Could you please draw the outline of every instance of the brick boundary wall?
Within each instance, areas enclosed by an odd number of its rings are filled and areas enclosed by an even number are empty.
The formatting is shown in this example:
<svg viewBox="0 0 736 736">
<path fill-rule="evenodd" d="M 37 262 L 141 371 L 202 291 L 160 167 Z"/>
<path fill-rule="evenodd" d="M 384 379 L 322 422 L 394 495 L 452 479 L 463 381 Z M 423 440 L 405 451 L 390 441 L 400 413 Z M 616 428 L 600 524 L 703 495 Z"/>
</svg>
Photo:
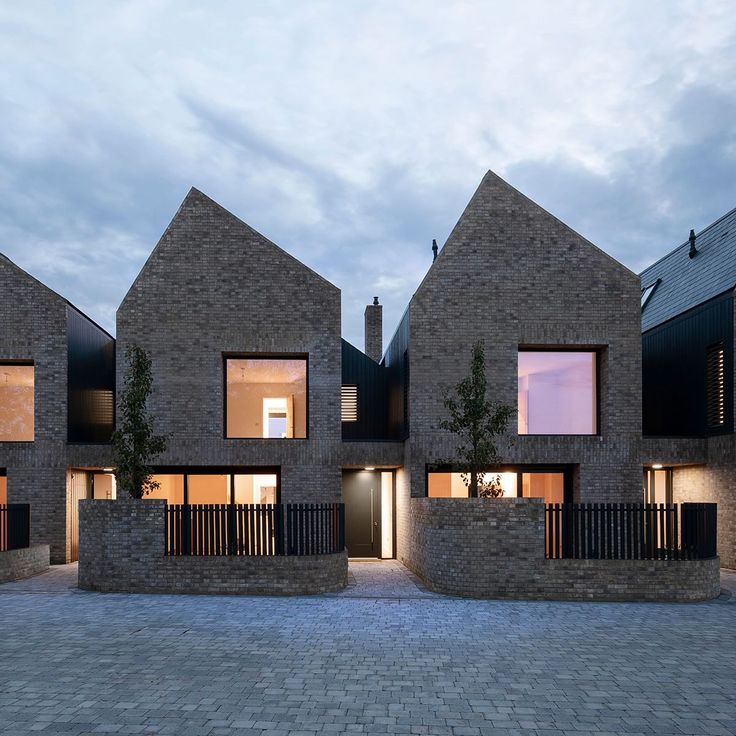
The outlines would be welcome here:
<svg viewBox="0 0 736 736">
<path fill-rule="evenodd" d="M 345 551 L 337 554 L 306 556 L 246 556 L 240 557 L 218 556 L 195 556 L 169 557 L 165 555 L 165 501 L 155 500 L 134 501 L 81 500 L 79 506 L 79 588 L 106 592 L 277 595 L 307 595 L 340 590 L 347 584 L 347 555 Z"/>
<path fill-rule="evenodd" d="M 50 565 L 50 549 L 49 544 L 43 545 L 33 545 L 27 548 L 4 551 L 0 551 L 0 583 L 23 579 L 44 572 Z"/>
<path fill-rule="evenodd" d="M 408 543 L 401 561 L 424 581 L 429 588 L 438 592 L 469 597 L 553 600 L 626 601 L 699 601 L 712 599 L 720 594 L 720 562 L 718 558 L 691 561 L 633 560 L 546 560 L 545 555 L 544 502 L 540 499 L 468 499 L 412 498 L 410 502 Z"/>
</svg>

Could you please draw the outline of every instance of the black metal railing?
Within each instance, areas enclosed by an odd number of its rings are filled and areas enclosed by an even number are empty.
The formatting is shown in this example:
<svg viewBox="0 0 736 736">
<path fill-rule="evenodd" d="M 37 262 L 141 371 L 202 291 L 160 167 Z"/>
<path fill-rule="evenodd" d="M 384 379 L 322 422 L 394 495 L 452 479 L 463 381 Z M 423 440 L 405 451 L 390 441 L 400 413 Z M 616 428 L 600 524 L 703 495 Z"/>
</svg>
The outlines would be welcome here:
<svg viewBox="0 0 736 736">
<path fill-rule="evenodd" d="M 30 504 L 9 504 L 0 506 L 0 551 L 4 551 L 30 547 Z"/>
<path fill-rule="evenodd" d="M 168 505 L 166 512 L 166 547 L 168 555 L 235 556 L 315 555 L 335 553 L 344 550 L 344 505 L 336 503 L 319 504 L 184 504 Z"/>
<path fill-rule="evenodd" d="M 548 559 L 677 560 L 707 559 L 717 556 L 716 504 L 700 503 L 685 503 L 678 505 L 652 504 L 554 504 L 546 506 L 546 555 Z"/>
</svg>

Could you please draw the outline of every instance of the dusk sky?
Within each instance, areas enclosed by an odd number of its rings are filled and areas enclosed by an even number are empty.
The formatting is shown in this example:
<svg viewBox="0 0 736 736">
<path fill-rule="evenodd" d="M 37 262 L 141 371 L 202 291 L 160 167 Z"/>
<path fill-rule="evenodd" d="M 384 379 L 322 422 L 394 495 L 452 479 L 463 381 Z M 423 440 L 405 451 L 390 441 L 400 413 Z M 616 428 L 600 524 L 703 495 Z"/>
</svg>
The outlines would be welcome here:
<svg viewBox="0 0 736 736">
<path fill-rule="evenodd" d="M 733 2 L 571 2 L 269 2 L 29 2 L 5 3 L 0 12 L 0 251 L 114 332 L 115 310 L 190 187 L 197 187 L 343 290 L 343 336 L 363 348 L 362 308 L 377 294 L 384 305 L 384 334 L 388 338 L 431 261 L 431 238 L 443 243 L 486 170 L 492 170 L 636 272 L 736 206 L 736 18 Z"/>
</svg>

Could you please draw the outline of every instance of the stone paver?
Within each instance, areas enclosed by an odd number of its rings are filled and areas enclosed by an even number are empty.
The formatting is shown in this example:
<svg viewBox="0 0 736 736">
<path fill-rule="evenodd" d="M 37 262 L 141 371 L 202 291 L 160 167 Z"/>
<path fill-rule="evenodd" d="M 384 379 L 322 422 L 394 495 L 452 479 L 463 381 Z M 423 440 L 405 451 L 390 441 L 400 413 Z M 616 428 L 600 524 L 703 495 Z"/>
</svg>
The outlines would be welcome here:
<svg viewBox="0 0 736 736">
<path fill-rule="evenodd" d="M 735 734 L 736 610 L 728 594 L 707 604 L 605 604 L 475 601 L 430 594 L 396 563 L 352 563 L 350 588 L 342 595 L 289 598 L 91 594 L 74 589 L 75 567 L 53 568 L 49 573 L 0 587 L 0 734 L 176 734 L 289 736 L 338 733 L 447 735 L 648 734 Z M 724 587 L 734 589 L 735 574 L 724 572 Z"/>
</svg>

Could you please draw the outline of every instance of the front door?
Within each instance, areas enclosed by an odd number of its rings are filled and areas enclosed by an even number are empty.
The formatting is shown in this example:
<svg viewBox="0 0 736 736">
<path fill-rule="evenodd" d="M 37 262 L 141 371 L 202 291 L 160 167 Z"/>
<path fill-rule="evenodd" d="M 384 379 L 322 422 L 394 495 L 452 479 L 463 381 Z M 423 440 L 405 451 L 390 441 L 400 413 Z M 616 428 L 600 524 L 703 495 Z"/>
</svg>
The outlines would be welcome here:
<svg viewBox="0 0 736 736">
<path fill-rule="evenodd" d="M 80 470 L 72 470 L 71 474 L 69 491 L 70 495 L 69 523 L 70 553 L 69 561 L 73 562 L 78 560 L 78 540 L 79 536 L 78 521 L 78 506 L 79 500 L 91 497 L 90 488 L 90 473 Z"/>
<path fill-rule="evenodd" d="M 380 557 L 381 551 L 380 542 L 381 538 L 380 513 L 381 486 L 379 473 L 372 471 L 344 471 L 343 476 L 343 494 L 345 506 L 345 529 L 346 545 L 349 557 Z"/>
</svg>

